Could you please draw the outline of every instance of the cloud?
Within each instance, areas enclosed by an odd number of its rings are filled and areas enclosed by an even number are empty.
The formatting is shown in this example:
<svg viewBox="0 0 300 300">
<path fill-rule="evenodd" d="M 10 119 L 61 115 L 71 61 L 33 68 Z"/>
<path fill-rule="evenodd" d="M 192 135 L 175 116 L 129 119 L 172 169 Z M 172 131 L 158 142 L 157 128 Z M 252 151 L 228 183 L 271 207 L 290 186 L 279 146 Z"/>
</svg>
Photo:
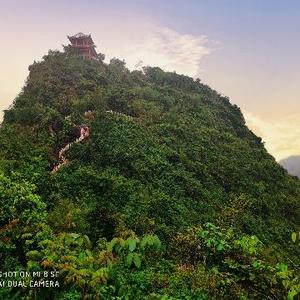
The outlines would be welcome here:
<svg viewBox="0 0 300 300">
<path fill-rule="evenodd" d="M 183 74 L 194 77 L 198 75 L 200 70 L 199 67 L 201 61 L 204 56 L 211 53 L 211 49 L 207 48 L 208 40 L 206 36 L 198 36 L 190 34 L 181 34 L 169 28 L 161 28 L 153 27 L 148 30 L 147 34 L 133 44 L 122 47 L 117 55 L 125 59 L 128 67 L 131 69 L 140 68 L 147 65 L 153 66 L 157 66 L 167 71 L 175 71 L 180 74 Z"/>
<path fill-rule="evenodd" d="M 284 119 L 274 120 L 271 121 L 265 120 L 253 114 L 248 112 L 243 112 L 248 126 L 252 129 L 254 133 L 261 137 L 265 143 L 267 149 L 278 161 L 289 156 L 294 155 L 300 155 L 300 115 L 292 115 Z"/>
</svg>

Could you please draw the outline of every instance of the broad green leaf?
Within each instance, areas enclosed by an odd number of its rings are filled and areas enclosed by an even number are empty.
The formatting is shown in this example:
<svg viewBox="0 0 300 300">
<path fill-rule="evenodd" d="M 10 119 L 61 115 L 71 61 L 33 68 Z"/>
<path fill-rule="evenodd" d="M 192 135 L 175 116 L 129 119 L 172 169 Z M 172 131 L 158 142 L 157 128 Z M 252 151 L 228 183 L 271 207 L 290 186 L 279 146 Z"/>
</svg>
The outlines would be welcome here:
<svg viewBox="0 0 300 300">
<path fill-rule="evenodd" d="M 133 257 L 133 261 L 136 267 L 139 268 L 141 267 L 141 260 L 139 256 L 137 256 L 139 255 L 135 253 Z"/>
<path fill-rule="evenodd" d="M 132 253 L 136 248 L 136 240 L 134 239 L 128 239 L 127 241 L 129 248 L 129 249 Z"/>
<path fill-rule="evenodd" d="M 133 253 L 129 253 L 126 257 L 125 262 L 126 266 L 129 267 L 131 266 L 133 259 L 134 256 Z"/>
<path fill-rule="evenodd" d="M 295 289 L 291 289 L 288 294 L 287 299 L 289 300 L 293 300 L 294 298 L 298 293 Z"/>
</svg>

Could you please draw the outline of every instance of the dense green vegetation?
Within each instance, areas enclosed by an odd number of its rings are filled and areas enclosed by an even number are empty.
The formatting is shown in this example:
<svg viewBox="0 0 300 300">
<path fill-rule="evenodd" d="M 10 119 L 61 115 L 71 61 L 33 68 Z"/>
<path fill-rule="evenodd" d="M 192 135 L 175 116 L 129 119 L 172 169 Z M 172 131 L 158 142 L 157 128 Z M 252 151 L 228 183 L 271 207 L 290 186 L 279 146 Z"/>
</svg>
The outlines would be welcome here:
<svg viewBox="0 0 300 300">
<path fill-rule="evenodd" d="M 79 58 L 71 49 L 65 48 L 65 52 L 51 51 L 41 61 L 30 66 L 30 73 L 24 88 L 5 115 L 0 131 L 0 261 L 2 270 L 43 271 L 59 271 L 58 288 L 0 288 L 1 299 L 250 299 L 295 299 L 300 290 L 299 277 L 299 241 L 295 232 L 299 231 L 300 209 L 300 182 L 285 171 L 265 149 L 261 140 L 248 129 L 239 108 L 198 80 L 150 67 L 130 72 L 123 61 L 112 59 L 109 64 Z M 79 127 L 82 123 L 91 127 L 91 135 L 83 141 L 72 145 L 67 153 L 68 163 L 55 173 L 50 174 L 58 159 L 59 150 L 79 137 Z M 26 276 L 25 282 L 33 279 Z"/>
</svg>

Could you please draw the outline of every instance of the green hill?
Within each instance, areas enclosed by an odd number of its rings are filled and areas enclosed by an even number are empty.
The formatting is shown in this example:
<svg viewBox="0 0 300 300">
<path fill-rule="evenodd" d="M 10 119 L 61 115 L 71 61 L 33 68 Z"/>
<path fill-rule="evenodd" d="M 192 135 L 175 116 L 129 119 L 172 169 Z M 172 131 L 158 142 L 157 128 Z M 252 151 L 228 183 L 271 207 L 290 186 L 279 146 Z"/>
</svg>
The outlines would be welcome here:
<svg viewBox="0 0 300 300">
<path fill-rule="evenodd" d="M 66 47 L 64 52 L 50 51 L 42 61 L 29 66 L 30 73 L 24 88 L 14 101 L 12 108 L 6 111 L 0 131 L 0 230 L 1 264 L 3 270 L 60 271 L 59 288 L 22 289 L 0 288 L 0 296 L 8 300 L 15 295 L 21 299 L 135 299 L 282 299 L 296 295 L 300 288 L 298 283 L 299 247 L 291 238 L 291 233 L 299 231 L 300 209 L 300 183 L 283 169 L 265 149 L 261 140 L 248 129 L 240 109 L 199 80 L 149 67 L 141 71 L 129 71 L 122 60 L 113 59 L 108 63 L 80 58 L 70 49 Z M 75 142 L 80 136 L 80 128 L 83 124 L 91 130 L 89 136 Z"/>
</svg>

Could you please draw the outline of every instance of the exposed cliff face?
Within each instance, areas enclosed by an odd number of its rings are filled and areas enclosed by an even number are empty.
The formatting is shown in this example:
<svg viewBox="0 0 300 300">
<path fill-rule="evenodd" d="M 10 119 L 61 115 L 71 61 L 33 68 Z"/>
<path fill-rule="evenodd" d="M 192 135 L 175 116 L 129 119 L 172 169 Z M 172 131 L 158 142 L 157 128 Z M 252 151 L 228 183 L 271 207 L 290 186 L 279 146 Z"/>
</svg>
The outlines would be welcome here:
<svg viewBox="0 0 300 300">
<path fill-rule="evenodd" d="M 0 130 L 0 171 L 6 176 L 20 180 L 36 186 L 35 194 L 45 205 L 38 205 L 46 216 L 43 221 L 51 230 L 53 236 L 61 242 L 59 232 L 75 233 L 88 236 L 95 250 L 103 239 L 111 239 L 116 236 L 127 236 L 134 231 L 136 235 L 156 234 L 166 246 L 165 258 L 175 264 L 181 263 L 171 253 L 179 240 L 177 233 L 211 222 L 227 230 L 231 228 L 237 234 L 255 235 L 279 257 L 293 257 L 297 255 L 297 248 L 290 244 L 290 233 L 296 229 L 300 219 L 299 210 L 300 187 L 299 181 L 287 175 L 284 169 L 267 153 L 260 139 L 247 128 L 239 108 L 207 86 L 186 76 L 163 72 L 160 68 L 145 68 L 143 72 L 137 71 L 130 72 L 122 61 L 114 59 L 109 64 L 77 58 L 69 48 L 63 53 L 50 51 L 41 62 L 32 64 L 26 84 L 11 109 L 5 112 L 4 122 Z M 78 127 L 81 123 L 91 130 L 88 138 L 78 138 Z M 57 162 L 57 155 L 65 167 L 51 175 L 51 171 Z M 24 262 L 26 256 L 22 251 L 16 259 Z M 12 217 L 0 220 L 3 224 Z M 35 217 L 41 213 L 34 210 Z M 196 270 L 188 266 L 186 270 Z"/>
<path fill-rule="evenodd" d="M 300 179 L 300 156 L 291 156 L 284 159 L 279 162 L 290 174 L 296 176 Z"/>
</svg>

